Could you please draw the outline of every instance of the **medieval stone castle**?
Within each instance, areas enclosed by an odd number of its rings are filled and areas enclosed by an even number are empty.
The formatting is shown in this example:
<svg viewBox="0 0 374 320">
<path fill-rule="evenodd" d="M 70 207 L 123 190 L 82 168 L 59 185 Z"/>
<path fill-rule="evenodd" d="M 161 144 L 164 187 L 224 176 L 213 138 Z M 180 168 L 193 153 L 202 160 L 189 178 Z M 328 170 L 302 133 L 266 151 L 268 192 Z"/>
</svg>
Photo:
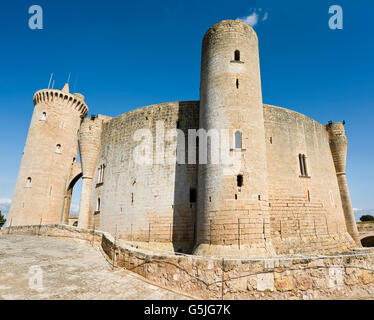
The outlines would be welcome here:
<svg viewBox="0 0 374 320">
<path fill-rule="evenodd" d="M 330 123 L 325 126 L 295 111 L 263 104 L 261 86 L 257 35 L 252 28 L 243 22 L 227 20 L 216 24 L 205 33 L 202 46 L 200 101 L 188 101 L 156 104 L 131 111 L 114 118 L 100 115 L 87 117 L 88 109 L 82 94 L 70 93 L 67 84 L 62 90 L 46 89 L 36 92 L 33 99 L 35 107 L 31 122 L 7 225 L 67 224 L 72 192 L 75 183 L 81 178 L 82 186 L 78 227 L 107 231 L 121 239 L 138 245 L 147 244 L 160 249 L 208 256 L 227 257 L 269 257 L 284 254 L 302 254 L 340 251 L 359 246 L 358 232 L 354 218 L 345 172 L 347 142 L 343 123 Z M 177 152 L 170 154 L 167 163 L 140 165 L 133 159 L 133 150 L 138 144 L 133 138 L 136 130 L 146 128 L 155 133 L 157 121 L 163 121 L 166 129 L 180 129 L 188 136 L 189 129 L 229 129 L 234 131 L 227 152 L 238 157 L 242 165 L 228 172 L 223 164 L 209 163 L 205 164 L 177 163 Z M 165 147 L 177 148 L 170 141 L 164 141 Z"/>
</svg>

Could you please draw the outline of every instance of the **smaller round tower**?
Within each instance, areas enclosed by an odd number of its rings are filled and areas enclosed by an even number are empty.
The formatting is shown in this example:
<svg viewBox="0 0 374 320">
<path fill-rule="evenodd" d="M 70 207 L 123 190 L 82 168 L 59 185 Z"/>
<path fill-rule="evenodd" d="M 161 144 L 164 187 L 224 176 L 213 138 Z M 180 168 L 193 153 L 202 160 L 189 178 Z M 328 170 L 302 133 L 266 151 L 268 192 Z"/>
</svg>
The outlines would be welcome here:
<svg viewBox="0 0 374 320">
<path fill-rule="evenodd" d="M 36 92 L 33 99 L 35 107 L 29 130 L 9 215 L 8 224 L 19 225 L 53 224 L 61 222 L 63 218 L 64 204 L 67 184 L 70 176 L 72 165 L 77 158 L 78 150 L 78 135 L 82 116 L 87 114 L 88 108 L 82 95 L 70 93 L 67 83 L 62 90 L 50 89 L 41 90 Z"/>
<path fill-rule="evenodd" d="M 79 145 L 82 167 L 82 185 L 78 226 L 82 228 L 87 228 L 91 227 L 92 221 L 92 208 L 90 207 L 93 184 L 93 179 L 95 172 L 100 146 L 100 140 L 104 119 L 98 115 L 98 117 L 92 116 L 92 117 L 83 119 L 79 135 Z M 104 179 L 104 169 L 101 170 L 101 178 Z"/>
<path fill-rule="evenodd" d="M 348 144 L 345 132 L 344 125 L 338 122 L 339 123 L 329 123 L 326 128 L 329 134 L 330 147 L 335 167 L 340 193 L 345 219 L 347 230 L 357 245 L 361 246 L 357 226 L 355 219 L 353 210 L 349 191 L 346 176 L 346 164 L 347 150 Z"/>
</svg>

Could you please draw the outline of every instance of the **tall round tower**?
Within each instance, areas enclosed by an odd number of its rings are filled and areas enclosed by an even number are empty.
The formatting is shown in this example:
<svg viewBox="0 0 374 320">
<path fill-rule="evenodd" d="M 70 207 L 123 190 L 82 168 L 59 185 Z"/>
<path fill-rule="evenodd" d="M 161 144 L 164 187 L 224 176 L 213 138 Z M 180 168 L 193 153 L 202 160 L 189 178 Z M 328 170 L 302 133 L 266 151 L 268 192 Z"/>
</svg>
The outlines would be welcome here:
<svg viewBox="0 0 374 320">
<path fill-rule="evenodd" d="M 69 93 L 69 87 L 67 83 L 62 90 L 48 89 L 41 90 L 36 92 L 33 99 L 35 107 L 28 134 L 10 211 L 9 215 L 8 224 L 17 225 L 53 224 L 62 222 L 63 217 L 65 193 L 73 162 L 77 159 L 78 147 L 78 134 L 81 120 L 81 116 L 85 116 L 89 112 L 82 95 Z"/>
<path fill-rule="evenodd" d="M 273 253 L 270 243 L 266 241 L 269 236 L 269 225 L 267 176 L 265 134 L 259 60 L 258 39 L 254 30 L 246 23 L 236 20 L 226 20 L 218 23 L 209 29 L 204 36 L 202 47 L 200 102 L 200 128 L 207 130 L 210 137 L 210 130 L 217 130 L 221 132 L 220 154 L 227 153 L 229 157 L 235 157 L 236 161 L 232 166 L 222 163 L 213 163 L 209 157 L 206 165 L 200 163 L 198 171 L 198 194 L 197 233 L 195 253 L 205 255 L 245 257 L 250 256 L 267 256 Z M 224 139 L 222 130 L 230 130 L 230 146 L 225 146 L 221 143 Z M 211 138 L 208 142 L 208 154 L 213 142 Z"/>
</svg>

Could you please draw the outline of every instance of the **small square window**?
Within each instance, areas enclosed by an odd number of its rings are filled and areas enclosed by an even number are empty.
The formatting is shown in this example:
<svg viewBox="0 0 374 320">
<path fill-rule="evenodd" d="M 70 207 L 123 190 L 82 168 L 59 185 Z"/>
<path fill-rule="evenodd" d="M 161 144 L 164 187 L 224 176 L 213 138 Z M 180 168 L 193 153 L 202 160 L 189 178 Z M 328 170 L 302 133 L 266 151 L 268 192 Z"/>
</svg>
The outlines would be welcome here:
<svg viewBox="0 0 374 320">
<path fill-rule="evenodd" d="M 197 194 L 196 193 L 196 189 L 190 189 L 190 203 L 196 203 Z"/>
<path fill-rule="evenodd" d="M 238 175 L 237 178 L 237 185 L 238 187 L 242 187 L 243 185 L 243 175 Z"/>
</svg>

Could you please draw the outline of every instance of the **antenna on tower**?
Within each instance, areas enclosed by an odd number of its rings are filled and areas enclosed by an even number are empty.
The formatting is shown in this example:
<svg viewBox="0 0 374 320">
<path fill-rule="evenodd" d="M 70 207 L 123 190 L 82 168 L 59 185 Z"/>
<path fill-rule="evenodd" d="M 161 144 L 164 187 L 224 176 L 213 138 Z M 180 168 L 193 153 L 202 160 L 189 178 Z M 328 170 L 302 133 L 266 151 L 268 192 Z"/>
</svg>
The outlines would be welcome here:
<svg viewBox="0 0 374 320">
<path fill-rule="evenodd" d="M 52 86 L 51 90 L 52 89 L 54 88 L 55 80 L 53 80 Z"/>
<path fill-rule="evenodd" d="M 48 90 L 50 87 L 50 85 L 52 80 L 53 74 L 53 73 L 52 71 L 50 78 L 48 86 Z"/>
<path fill-rule="evenodd" d="M 67 82 L 69 84 L 71 73 L 70 71 L 69 74 Z"/>
</svg>

